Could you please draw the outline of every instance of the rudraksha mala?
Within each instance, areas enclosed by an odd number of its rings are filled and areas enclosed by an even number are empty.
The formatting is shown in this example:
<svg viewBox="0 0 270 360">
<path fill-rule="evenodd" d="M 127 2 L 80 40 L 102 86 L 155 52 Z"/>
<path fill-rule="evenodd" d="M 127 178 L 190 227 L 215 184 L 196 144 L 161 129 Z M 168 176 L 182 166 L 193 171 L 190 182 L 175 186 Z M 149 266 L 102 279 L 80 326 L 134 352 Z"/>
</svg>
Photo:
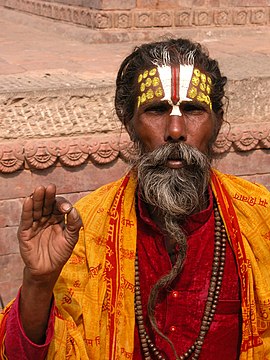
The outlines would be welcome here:
<svg viewBox="0 0 270 360">
<path fill-rule="evenodd" d="M 177 360 L 184 360 L 189 358 L 193 360 L 199 359 L 200 353 L 207 333 L 209 329 L 215 313 L 220 293 L 223 276 L 225 261 L 227 236 L 225 228 L 216 205 L 214 206 L 215 225 L 215 238 L 214 253 L 212 267 L 212 271 L 208 293 L 203 316 L 198 336 L 191 347 L 182 355 L 178 356 Z M 157 359 L 158 360 L 166 360 L 147 334 L 144 324 L 140 289 L 138 256 L 136 254 L 135 265 L 135 310 L 136 320 L 138 325 L 139 335 L 144 357 L 145 360 Z"/>
</svg>

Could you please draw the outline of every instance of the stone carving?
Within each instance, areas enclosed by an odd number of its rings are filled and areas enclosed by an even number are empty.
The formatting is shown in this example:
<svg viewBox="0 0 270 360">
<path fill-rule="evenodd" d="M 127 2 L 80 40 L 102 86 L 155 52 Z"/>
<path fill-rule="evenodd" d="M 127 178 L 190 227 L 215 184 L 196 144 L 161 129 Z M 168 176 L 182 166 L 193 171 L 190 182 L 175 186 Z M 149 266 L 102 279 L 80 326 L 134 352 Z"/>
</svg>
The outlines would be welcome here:
<svg viewBox="0 0 270 360">
<path fill-rule="evenodd" d="M 116 13 L 114 19 L 114 23 L 116 28 L 121 28 L 125 29 L 126 28 L 130 28 L 132 25 L 132 18 L 130 13 L 128 12 L 122 12 L 120 13 Z"/>
<path fill-rule="evenodd" d="M 24 163 L 24 153 L 23 155 L 24 150 L 22 145 L 18 144 L 16 144 L 12 146 L 10 146 L 6 144 L 2 144 L 1 146 L 0 144 L 0 172 L 5 173 L 12 173 L 22 168 Z"/>
<path fill-rule="evenodd" d="M 233 24 L 236 25 L 246 25 L 248 21 L 248 19 L 249 11 L 244 9 L 235 9 L 233 13 Z"/>
<path fill-rule="evenodd" d="M 102 92 L 102 95 L 92 94 L 80 96 L 81 95 L 46 96 L 34 97 L 36 96 L 14 98 L 9 101 L 3 99 L 2 105 L 4 104 L 0 110 L 1 115 L 0 132 L 0 138 L 5 139 L 43 137 L 77 136 L 85 134 L 119 130 L 120 124 L 113 116 L 113 93 L 109 91 L 109 86 L 108 89 Z"/>
<path fill-rule="evenodd" d="M 137 12 L 135 15 L 135 27 L 140 28 L 144 28 L 151 27 L 153 26 L 152 13 L 148 12 Z"/>
<path fill-rule="evenodd" d="M 79 139 L 75 140 L 65 140 L 60 142 L 59 147 L 59 159 L 62 164 L 66 166 L 73 167 L 82 165 L 87 159 L 89 155 L 89 150 L 90 146 L 82 139 Z"/>
<path fill-rule="evenodd" d="M 112 26 L 112 15 L 113 14 L 104 12 L 100 12 L 95 15 L 94 23 L 96 28 L 101 29 L 111 28 Z"/>
<path fill-rule="evenodd" d="M 154 15 L 154 26 L 161 27 L 171 27 L 172 25 L 172 20 L 171 13 L 168 11 L 165 11 L 161 12 L 155 12 Z"/>
<path fill-rule="evenodd" d="M 112 143 L 108 142 L 101 142 L 97 143 L 97 142 L 90 145 L 90 158 L 94 163 L 103 165 L 109 163 L 113 161 L 118 157 L 119 153 L 119 147 L 113 146 L 112 147 Z"/>
<path fill-rule="evenodd" d="M 50 142 L 33 143 L 35 142 L 28 142 L 24 148 L 24 153 L 25 159 L 27 163 L 31 168 L 40 169 L 42 170 L 47 168 L 51 166 L 56 162 L 57 158 L 57 150 L 56 146 L 53 142 L 49 141 Z"/>
<path fill-rule="evenodd" d="M 187 10 L 183 11 L 180 11 L 175 13 L 175 26 L 179 27 L 184 26 L 191 26 L 192 22 L 192 14 L 191 10 Z"/>
<path fill-rule="evenodd" d="M 269 7 L 253 7 L 249 9 L 238 7 L 232 7 L 229 9 L 214 8 L 204 9 L 197 7 L 187 8 L 183 7 L 180 11 L 174 12 L 174 23 L 172 20 L 173 12 L 156 10 L 156 1 L 150 2 L 148 6 L 153 8 L 150 12 L 141 9 L 146 6 L 145 1 L 141 5 L 137 4 L 137 8 L 127 12 L 118 12 L 107 10 L 99 11 L 82 6 L 64 5 L 60 3 L 52 3 L 51 1 L 33 0 L 26 1 L 24 0 L 2 0 L 3 6 L 35 14 L 40 16 L 49 17 L 58 20 L 70 22 L 93 28 L 103 29 L 118 28 L 130 28 L 134 27 L 138 28 L 157 27 L 164 26 L 162 27 L 197 26 L 207 26 L 246 25 L 247 23 L 257 25 L 265 25 L 270 23 L 269 12 Z"/>
<path fill-rule="evenodd" d="M 267 13 L 265 9 L 261 8 L 262 9 L 252 9 L 251 12 L 251 18 L 250 22 L 253 24 L 259 25 L 263 25 L 266 24 L 267 20 Z"/>
<path fill-rule="evenodd" d="M 230 25 L 231 23 L 231 14 L 230 10 L 216 10 L 214 13 L 214 22 L 217 26 L 221 26 Z"/>
<path fill-rule="evenodd" d="M 212 21 L 212 15 L 213 15 L 211 10 L 205 11 L 207 10 L 195 10 L 194 17 L 194 24 L 198 26 L 206 26 L 211 25 Z"/>
<path fill-rule="evenodd" d="M 84 137 L 60 139 L 36 140 L 28 140 L 23 144 L 20 142 L 15 142 L 12 146 L 5 143 L 0 144 L 0 173 L 12 173 L 23 168 L 23 165 L 28 166 L 33 169 L 43 170 L 55 164 L 58 159 L 62 166 L 75 167 L 80 166 L 88 161 L 92 161 L 94 164 L 103 165 L 113 162 L 119 157 L 126 162 L 132 161 L 136 156 L 136 150 L 126 133 L 115 133 L 110 135 L 96 136 L 94 140 L 92 136 Z M 248 151 L 258 149 L 270 149 L 270 129 L 268 123 L 268 128 L 263 124 L 256 127 L 248 129 L 246 125 L 236 127 L 227 132 L 224 131 L 220 133 L 214 145 L 214 153 L 219 154 L 230 152 Z"/>
</svg>

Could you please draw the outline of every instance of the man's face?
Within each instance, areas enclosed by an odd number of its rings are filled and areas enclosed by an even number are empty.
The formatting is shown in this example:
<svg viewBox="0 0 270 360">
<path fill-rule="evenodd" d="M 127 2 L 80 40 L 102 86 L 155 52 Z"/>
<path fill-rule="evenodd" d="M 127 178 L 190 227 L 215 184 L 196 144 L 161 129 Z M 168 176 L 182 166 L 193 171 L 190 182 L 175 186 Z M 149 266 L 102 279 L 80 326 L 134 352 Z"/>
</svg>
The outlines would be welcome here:
<svg viewBox="0 0 270 360">
<path fill-rule="evenodd" d="M 167 67 L 168 72 L 162 75 L 160 69 L 154 67 L 143 71 L 138 78 L 138 104 L 133 119 L 133 127 L 137 141 L 139 141 L 145 152 L 150 152 L 162 145 L 173 142 L 181 142 L 189 145 L 197 149 L 203 153 L 207 154 L 211 145 L 215 131 L 215 116 L 211 109 L 212 105 L 209 96 L 211 89 L 211 81 L 207 75 L 196 69 L 183 70 L 183 78 L 185 77 L 186 92 L 183 96 L 183 81 L 181 82 L 181 70 L 175 71 L 175 67 Z M 182 165 L 180 160 L 174 159 L 167 162 L 168 168 L 181 168 Z M 188 79 L 184 72 L 192 72 Z M 197 96 L 193 96 L 195 88 Z M 193 73 L 199 74 L 199 77 Z"/>
</svg>

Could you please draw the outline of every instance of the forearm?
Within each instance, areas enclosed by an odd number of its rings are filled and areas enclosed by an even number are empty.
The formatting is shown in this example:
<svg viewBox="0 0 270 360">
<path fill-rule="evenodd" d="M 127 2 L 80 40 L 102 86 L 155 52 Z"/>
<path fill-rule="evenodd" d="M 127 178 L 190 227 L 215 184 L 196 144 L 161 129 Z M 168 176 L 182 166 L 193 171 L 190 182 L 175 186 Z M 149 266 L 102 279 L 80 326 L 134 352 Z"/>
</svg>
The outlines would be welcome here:
<svg viewBox="0 0 270 360">
<path fill-rule="evenodd" d="M 20 320 L 24 331 L 27 337 L 35 344 L 43 344 L 46 338 L 46 334 L 53 296 L 53 288 L 57 279 L 58 275 L 52 275 L 42 279 L 34 278 L 30 275 L 26 268 L 24 271 L 24 276 L 19 305 Z"/>
<path fill-rule="evenodd" d="M 27 360 L 32 359 L 39 360 L 43 360 L 46 358 L 49 346 L 53 338 L 55 317 L 54 316 L 54 301 L 50 311 L 48 326 L 46 330 L 46 338 L 44 344 L 38 345 L 31 341 L 26 335 L 23 329 L 21 324 L 19 312 L 20 291 L 8 314 L 5 330 L 5 343 L 4 347 L 7 358 L 11 360 Z"/>
</svg>

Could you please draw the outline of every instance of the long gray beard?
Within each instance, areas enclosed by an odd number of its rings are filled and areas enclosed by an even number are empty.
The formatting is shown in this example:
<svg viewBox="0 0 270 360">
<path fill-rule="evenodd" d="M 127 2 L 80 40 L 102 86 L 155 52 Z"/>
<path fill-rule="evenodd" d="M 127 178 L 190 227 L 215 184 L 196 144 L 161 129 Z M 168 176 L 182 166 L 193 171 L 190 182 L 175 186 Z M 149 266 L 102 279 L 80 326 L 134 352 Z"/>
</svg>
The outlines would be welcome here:
<svg viewBox="0 0 270 360">
<path fill-rule="evenodd" d="M 156 209 L 163 219 L 163 229 L 168 242 L 172 241 L 178 245 L 179 251 L 177 255 L 176 260 L 170 272 L 161 277 L 154 285 L 151 290 L 148 301 L 148 313 L 149 319 L 154 330 L 168 342 L 172 348 L 177 360 L 178 357 L 174 346 L 170 339 L 160 331 L 157 325 L 155 314 L 155 309 L 160 290 L 169 286 L 180 273 L 182 270 L 187 250 L 187 243 L 186 236 L 180 226 L 184 221 L 186 217 L 196 210 L 202 209 L 205 205 L 205 193 L 209 182 L 210 174 L 210 163 L 209 158 L 198 150 L 188 145 L 181 143 L 170 143 L 162 146 L 151 152 L 145 152 L 140 156 L 135 165 L 137 171 L 140 194 L 144 201 Z M 168 159 L 177 159 L 182 161 L 184 166 L 180 169 L 171 169 L 166 166 Z"/>
<path fill-rule="evenodd" d="M 151 152 L 146 152 L 141 155 L 138 160 L 136 166 L 141 194 L 145 202 L 157 208 L 166 215 L 167 214 L 178 217 L 186 216 L 203 207 L 205 192 L 209 182 L 210 168 L 210 162 L 207 156 L 191 146 L 181 143 L 170 143 L 162 146 Z M 181 169 L 171 169 L 166 166 L 168 159 L 180 159 L 184 165 Z"/>
</svg>

